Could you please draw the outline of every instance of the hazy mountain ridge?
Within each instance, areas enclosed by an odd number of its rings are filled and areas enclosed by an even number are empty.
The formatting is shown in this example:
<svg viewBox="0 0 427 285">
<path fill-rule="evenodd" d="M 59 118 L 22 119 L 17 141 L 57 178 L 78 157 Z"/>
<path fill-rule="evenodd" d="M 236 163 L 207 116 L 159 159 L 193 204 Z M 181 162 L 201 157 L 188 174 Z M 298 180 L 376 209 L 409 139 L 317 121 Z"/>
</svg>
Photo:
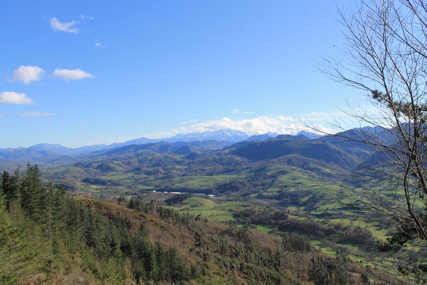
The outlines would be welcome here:
<svg viewBox="0 0 427 285">
<path fill-rule="evenodd" d="M 276 135 L 271 133 L 252 137 L 244 132 L 228 129 L 197 133 L 181 134 L 168 138 L 154 139 L 144 138 L 144 137 L 127 141 L 122 143 L 115 143 L 108 145 L 101 144 L 97 145 L 74 148 L 65 147 L 58 144 L 41 143 L 27 148 L 22 147 L 14 148 L 0 148 L 0 166 L 10 163 L 16 167 L 18 165 L 24 165 L 29 161 L 40 164 L 47 163 L 53 163 L 63 161 L 80 159 L 84 156 L 97 155 L 110 152 L 123 147 L 129 147 L 133 145 L 160 144 L 169 144 L 180 147 L 188 145 L 195 149 L 195 153 L 222 149 L 235 143 L 246 140 L 260 140 L 269 138 Z"/>
<path fill-rule="evenodd" d="M 14 148 L 0 148 L 0 156 L 2 157 L 6 155 L 6 153 L 17 153 L 24 150 L 45 151 L 48 153 L 52 153 L 70 155 L 86 153 L 102 150 L 106 150 L 125 146 L 164 142 L 165 143 L 187 142 L 202 141 L 220 141 L 232 143 L 245 140 L 251 136 L 243 132 L 227 129 L 222 130 L 207 132 L 180 134 L 172 137 L 166 138 L 152 139 L 143 137 L 131 140 L 121 143 L 115 143 L 108 145 L 103 144 L 73 148 L 65 147 L 58 144 L 41 143 L 27 148 L 22 147 Z"/>
<path fill-rule="evenodd" d="M 62 164 L 77 161 L 91 161 L 109 158 L 120 159 L 120 156 L 132 156 L 143 152 L 147 155 L 156 153 L 161 154 L 165 153 L 188 156 L 194 159 L 199 155 L 212 152 L 224 155 L 228 154 L 240 156 L 252 161 L 257 161 L 276 158 L 288 155 L 296 155 L 335 164 L 347 168 L 353 164 L 362 162 L 361 157 L 368 157 L 369 151 L 365 145 L 353 141 L 349 141 L 339 136 L 326 136 L 318 138 L 307 132 L 301 132 L 296 135 L 278 135 L 273 133 L 251 136 L 240 131 L 228 130 L 180 135 L 165 139 L 157 140 L 142 138 L 121 143 L 84 147 L 74 149 L 55 144 L 40 144 L 27 148 L 16 148 L 0 149 L 0 164 L 4 165 L 12 163 L 23 166 L 29 161 L 40 164 L 46 163 Z M 351 133 L 359 131 L 356 129 L 347 131 Z M 351 136 L 348 134 L 343 132 L 343 136 Z"/>
</svg>

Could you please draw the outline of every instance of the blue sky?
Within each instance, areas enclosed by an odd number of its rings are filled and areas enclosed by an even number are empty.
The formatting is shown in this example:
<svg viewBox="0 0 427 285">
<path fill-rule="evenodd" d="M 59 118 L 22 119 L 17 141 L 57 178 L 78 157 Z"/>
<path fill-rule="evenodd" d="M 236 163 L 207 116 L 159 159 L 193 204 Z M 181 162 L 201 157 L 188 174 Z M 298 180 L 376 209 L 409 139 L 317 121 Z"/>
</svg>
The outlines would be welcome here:
<svg viewBox="0 0 427 285">
<path fill-rule="evenodd" d="M 335 83 L 317 70 L 316 65 L 323 57 L 333 54 L 342 42 L 342 29 L 335 18 L 336 0 L 281 1 L 277 0 L 179 0 L 123 0 L 55 0 L 49 1 L 13 0 L 0 3 L 0 32 L 2 39 L 0 47 L 0 148 L 15 147 L 26 147 L 39 143 L 56 143 L 70 147 L 106 143 L 120 142 L 140 137 L 162 137 L 182 133 L 230 128 L 256 133 L 274 131 L 280 133 L 295 133 L 302 128 L 299 118 L 311 117 L 316 123 L 324 124 L 347 105 L 347 99 L 357 93 Z"/>
</svg>

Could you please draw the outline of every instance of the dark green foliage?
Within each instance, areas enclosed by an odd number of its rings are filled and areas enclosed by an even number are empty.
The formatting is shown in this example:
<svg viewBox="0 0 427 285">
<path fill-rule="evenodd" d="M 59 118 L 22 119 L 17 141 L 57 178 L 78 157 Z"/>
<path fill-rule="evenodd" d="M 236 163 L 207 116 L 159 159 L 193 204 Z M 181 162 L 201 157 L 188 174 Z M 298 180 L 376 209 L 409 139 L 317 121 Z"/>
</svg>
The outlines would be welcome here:
<svg viewBox="0 0 427 285">
<path fill-rule="evenodd" d="M 258 211 L 254 208 L 247 208 L 233 214 L 241 224 L 267 225 L 274 226 L 280 231 L 287 232 L 293 232 L 314 237 L 321 238 L 334 236 L 337 241 L 356 244 L 371 248 L 374 244 L 373 234 L 368 229 L 357 227 L 352 227 L 338 223 L 333 225 L 325 225 L 309 218 L 303 220 L 289 219 L 287 211 L 279 210 L 281 211 L 268 208 L 262 211 Z"/>
<path fill-rule="evenodd" d="M 288 215 L 286 211 L 280 211 L 272 209 L 266 209 L 262 211 L 258 211 L 256 208 L 249 207 L 238 212 L 233 215 L 238 218 L 239 222 L 245 224 L 268 225 L 272 225 L 279 226 L 285 223 L 288 219 Z"/>
<path fill-rule="evenodd" d="M 310 279 L 317 285 L 342 285 L 355 284 L 355 282 L 348 270 L 347 265 L 348 259 L 342 252 L 338 252 L 335 258 L 331 258 L 320 256 L 313 258 L 310 265 L 309 272 Z"/>
<path fill-rule="evenodd" d="M 20 191 L 21 206 L 25 213 L 32 219 L 36 221 L 41 221 L 45 216 L 47 193 L 45 188 L 42 183 L 41 174 L 37 165 L 32 166 L 29 162 L 27 168 L 22 180 Z"/>
<path fill-rule="evenodd" d="M 181 203 L 185 200 L 193 196 L 192 194 L 177 194 L 179 195 L 174 195 L 174 196 L 170 198 L 165 200 L 164 202 L 165 204 L 170 206 L 171 205 L 175 205 Z"/>
<path fill-rule="evenodd" d="M 0 195 L 0 284 L 18 284 L 22 275 L 36 272 L 37 265 L 34 262 L 39 254 L 37 249 L 30 246 L 27 229 L 19 225 L 15 225 L 13 221 L 9 216 L 5 209 L 5 201 L 1 192 Z"/>
<path fill-rule="evenodd" d="M 6 207 L 7 211 L 11 211 L 15 202 L 18 198 L 20 183 L 20 172 L 19 167 L 15 172 L 13 176 L 12 176 L 6 171 L 3 172 L 2 177 L 2 190 L 5 196 L 6 202 Z"/>
<path fill-rule="evenodd" d="M 227 235 L 235 238 L 239 241 L 240 241 L 245 245 L 249 247 L 251 246 L 251 233 L 248 226 L 247 225 L 243 226 L 239 226 L 234 222 L 230 222 L 228 228 L 223 233 Z"/>
<path fill-rule="evenodd" d="M 133 197 L 129 200 L 128 207 L 128 208 L 137 210 L 142 212 L 147 213 L 150 211 L 150 205 L 140 200 Z"/>
<path fill-rule="evenodd" d="M 188 280 L 188 271 L 186 267 L 182 262 L 178 256 L 176 250 L 172 248 L 165 250 L 160 243 L 156 243 L 154 248 L 155 264 L 153 272 L 153 280 L 157 281 L 161 280 L 165 280 L 169 282 L 176 280 Z"/>
<path fill-rule="evenodd" d="M 118 185 L 118 184 L 114 182 L 106 180 L 107 179 L 95 178 L 86 178 L 81 181 L 83 182 L 95 185 L 106 186 L 113 185 L 111 186 Z"/>
<path fill-rule="evenodd" d="M 361 280 L 363 285 L 370 285 L 371 283 L 368 275 L 364 273 L 362 273 L 361 276 Z"/>
<path fill-rule="evenodd" d="M 309 252 L 313 250 L 313 248 L 311 244 L 310 245 L 310 241 L 307 237 L 294 233 L 285 233 L 282 237 L 282 246 L 285 250 L 290 251 L 296 251 Z"/>
</svg>

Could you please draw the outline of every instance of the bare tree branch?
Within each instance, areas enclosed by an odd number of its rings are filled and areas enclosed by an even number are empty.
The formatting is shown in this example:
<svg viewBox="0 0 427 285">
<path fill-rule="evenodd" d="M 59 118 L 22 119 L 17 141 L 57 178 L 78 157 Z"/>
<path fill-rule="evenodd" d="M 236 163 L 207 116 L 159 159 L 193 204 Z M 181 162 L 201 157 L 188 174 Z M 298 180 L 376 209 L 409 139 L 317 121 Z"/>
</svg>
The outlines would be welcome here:
<svg viewBox="0 0 427 285">
<path fill-rule="evenodd" d="M 349 11 L 339 10 L 338 19 L 345 30 L 345 48 L 340 50 L 342 58 L 338 60 L 326 58 L 319 69 L 334 80 L 362 91 L 372 105 L 380 109 L 380 113 L 371 115 L 353 112 L 349 115 L 363 123 L 379 127 L 393 139 L 384 139 L 362 132 L 357 135 L 348 136 L 347 139 L 369 145 L 382 155 L 384 161 L 371 165 L 369 170 L 377 172 L 390 181 L 399 182 L 397 191 L 401 191 L 401 195 L 397 195 L 396 189 L 390 190 L 395 200 L 394 207 L 390 208 L 389 204 L 378 205 L 397 222 L 397 228 L 412 238 L 419 238 L 427 240 L 427 174 L 427 60 L 427 0 L 362 0 Z"/>
</svg>

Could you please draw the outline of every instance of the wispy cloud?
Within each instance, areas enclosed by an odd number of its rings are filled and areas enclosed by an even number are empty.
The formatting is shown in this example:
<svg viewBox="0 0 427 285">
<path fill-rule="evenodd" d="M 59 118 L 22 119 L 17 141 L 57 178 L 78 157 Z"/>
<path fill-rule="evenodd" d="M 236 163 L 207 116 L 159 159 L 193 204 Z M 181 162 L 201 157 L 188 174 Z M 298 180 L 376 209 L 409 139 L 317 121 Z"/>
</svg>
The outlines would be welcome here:
<svg viewBox="0 0 427 285">
<path fill-rule="evenodd" d="M 106 47 L 103 43 L 98 40 L 95 40 L 94 47 L 97 48 L 106 48 Z"/>
<path fill-rule="evenodd" d="M 95 17 L 81 14 L 80 17 L 81 20 L 87 20 L 85 19 L 91 20 L 95 19 L 93 18 Z"/>
<path fill-rule="evenodd" d="M 77 34 L 79 31 L 77 27 L 75 26 L 79 23 L 78 22 L 74 20 L 69 22 L 60 22 L 56 17 L 52 17 L 51 19 L 50 17 L 50 23 L 51 27 L 54 31 L 58 31 Z"/>
<path fill-rule="evenodd" d="M 35 66 L 21 66 L 13 72 L 13 80 L 24 82 L 26 84 L 28 84 L 34 81 L 38 81 L 41 80 L 43 73 L 44 75 L 44 71 L 42 68 Z"/>
<path fill-rule="evenodd" d="M 46 112 L 42 112 L 36 111 L 34 112 L 26 112 L 18 114 L 19 117 L 48 117 L 53 116 L 56 114 Z"/>
<path fill-rule="evenodd" d="M 55 69 L 52 75 L 55 77 L 64 79 L 65 80 L 79 80 L 88 78 L 92 78 L 95 77 L 91 74 L 80 69 Z"/>
<path fill-rule="evenodd" d="M 239 114 L 253 114 L 256 112 L 248 111 L 240 111 L 242 110 L 235 108 L 237 109 L 232 109 L 229 113 L 234 115 Z"/>
<path fill-rule="evenodd" d="M 12 91 L 8 91 L 0 93 L 0 104 L 32 104 L 34 103 L 32 99 L 26 97 L 26 94 L 22 93 L 10 92 Z"/>
</svg>

